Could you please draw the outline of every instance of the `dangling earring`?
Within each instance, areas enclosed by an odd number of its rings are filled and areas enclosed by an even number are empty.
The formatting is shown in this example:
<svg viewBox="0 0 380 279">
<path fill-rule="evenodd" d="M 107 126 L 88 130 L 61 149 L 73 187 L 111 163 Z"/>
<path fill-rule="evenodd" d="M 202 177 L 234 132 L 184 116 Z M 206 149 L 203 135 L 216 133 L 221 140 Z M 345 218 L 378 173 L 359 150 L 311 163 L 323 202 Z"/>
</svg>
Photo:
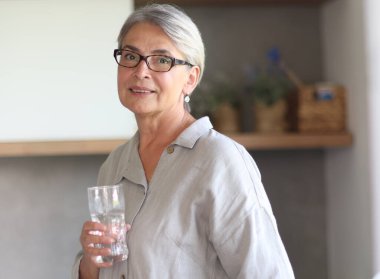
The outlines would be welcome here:
<svg viewBox="0 0 380 279">
<path fill-rule="evenodd" d="M 187 103 L 191 102 L 190 101 L 190 97 L 187 93 L 184 98 L 184 102 Z"/>
</svg>

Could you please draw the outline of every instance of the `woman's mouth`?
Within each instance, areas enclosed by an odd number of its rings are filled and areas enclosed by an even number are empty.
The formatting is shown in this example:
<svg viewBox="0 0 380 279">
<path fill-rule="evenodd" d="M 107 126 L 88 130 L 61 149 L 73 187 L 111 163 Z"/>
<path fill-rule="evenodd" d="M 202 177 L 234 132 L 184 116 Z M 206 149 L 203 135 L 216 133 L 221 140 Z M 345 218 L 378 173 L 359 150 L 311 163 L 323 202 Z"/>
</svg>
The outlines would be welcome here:
<svg viewBox="0 0 380 279">
<path fill-rule="evenodd" d="M 148 94 L 156 92 L 153 90 L 151 90 L 147 88 L 129 88 L 130 92 L 136 94 Z"/>
</svg>

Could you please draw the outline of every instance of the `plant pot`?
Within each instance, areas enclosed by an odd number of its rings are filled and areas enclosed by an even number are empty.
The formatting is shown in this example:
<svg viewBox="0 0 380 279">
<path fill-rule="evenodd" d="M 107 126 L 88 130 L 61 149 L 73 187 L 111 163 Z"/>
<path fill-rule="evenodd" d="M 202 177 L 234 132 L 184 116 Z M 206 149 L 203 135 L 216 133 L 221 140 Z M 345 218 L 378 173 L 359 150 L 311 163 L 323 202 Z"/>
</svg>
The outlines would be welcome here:
<svg viewBox="0 0 380 279">
<path fill-rule="evenodd" d="M 215 130 L 216 130 L 223 133 L 235 133 L 240 131 L 240 122 L 239 111 L 232 106 L 231 104 L 227 103 L 223 103 L 219 105 L 218 105 L 216 109 L 213 114 L 214 122 L 214 126 Z"/>
<path fill-rule="evenodd" d="M 285 100 L 281 100 L 270 106 L 258 102 L 254 103 L 254 105 L 255 129 L 254 130 L 261 133 L 279 133 L 283 132 L 287 130 L 288 126 L 286 119 L 287 112 L 288 106 L 287 108 L 287 103 Z"/>
</svg>

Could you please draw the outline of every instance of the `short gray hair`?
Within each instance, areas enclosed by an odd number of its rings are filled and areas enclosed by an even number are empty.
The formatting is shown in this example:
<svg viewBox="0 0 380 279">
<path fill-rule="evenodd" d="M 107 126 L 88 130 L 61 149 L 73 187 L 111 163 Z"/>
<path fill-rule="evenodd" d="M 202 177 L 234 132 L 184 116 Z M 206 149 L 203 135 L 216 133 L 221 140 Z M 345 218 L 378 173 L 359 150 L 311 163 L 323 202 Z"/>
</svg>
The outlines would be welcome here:
<svg viewBox="0 0 380 279">
<path fill-rule="evenodd" d="M 173 5 L 165 4 L 150 4 L 134 11 L 127 19 L 121 29 L 118 38 L 118 47 L 121 48 L 123 39 L 132 27 L 136 24 L 142 22 L 148 22 L 160 27 L 173 42 L 180 51 L 185 56 L 185 60 L 193 65 L 196 65 L 200 67 L 200 77 L 198 83 L 199 83 L 203 75 L 205 64 L 205 50 L 201 35 L 197 27 L 190 17 L 183 11 L 179 8 Z"/>
</svg>

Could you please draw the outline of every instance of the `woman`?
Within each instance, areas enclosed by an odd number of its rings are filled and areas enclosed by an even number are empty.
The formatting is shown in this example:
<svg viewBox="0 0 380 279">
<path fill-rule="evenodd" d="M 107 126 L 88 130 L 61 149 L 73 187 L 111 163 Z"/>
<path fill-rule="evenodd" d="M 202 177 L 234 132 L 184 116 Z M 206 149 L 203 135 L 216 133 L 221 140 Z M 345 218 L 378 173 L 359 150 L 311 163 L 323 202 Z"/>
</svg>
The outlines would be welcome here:
<svg viewBox="0 0 380 279">
<path fill-rule="evenodd" d="M 114 240 L 103 236 L 94 235 L 90 232 L 106 230 L 101 224 L 90 222 L 84 223 L 80 239 L 83 251 L 76 264 L 74 274 L 76 278 L 283 278 L 294 278 L 290 264 L 279 235 L 270 205 L 261 182 L 259 172 L 252 158 L 242 146 L 214 130 L 207 117 L 195 120 L 189 112 L 187 104 L 192 92 L 199 82 L 204 71 L 204 47 L 199 31 L 191 19 L 180 10 L 169 5 L 149 5 L 134 12 L 127 20 L 122 28 L 118 39 L 119 47 L 114 54 L 118 65 L 118 89 L 120 102 L 135 114 L 139 130 L 132 139 L 112 152 L 100 169 L 98 185 L 123 184 L 126 195 L 126 220 L 128 224 L 128 240 L 129 256 L 126 261 L 112 264 L 99 264 L 94 260 L 96 256 L 110 254 L 107 249 L 95 248 L 97 244 L 108 244 Z"/>
</svg>

